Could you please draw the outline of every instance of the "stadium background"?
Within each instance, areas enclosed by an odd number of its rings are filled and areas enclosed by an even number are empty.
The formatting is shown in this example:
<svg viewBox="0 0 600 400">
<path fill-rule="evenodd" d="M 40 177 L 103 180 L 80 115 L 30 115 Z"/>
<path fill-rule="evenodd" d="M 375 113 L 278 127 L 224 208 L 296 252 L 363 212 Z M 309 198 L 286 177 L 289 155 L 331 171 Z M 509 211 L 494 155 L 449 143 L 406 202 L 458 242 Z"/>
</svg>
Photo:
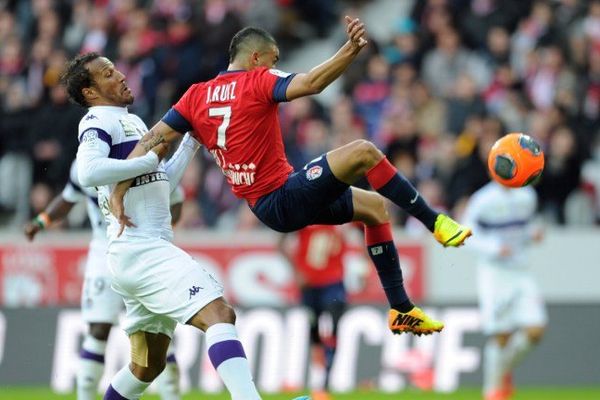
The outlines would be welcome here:
<svg viewBox="0 0 600 400">
<path fill-rule="evenodd" d="M 485 155 L 491 143 L 504 132 L 524 130 L 539 140 L 547 156 L 544 177 L 537 187 L 541 202 L 540 218 L 547 225 L 547 239 L 535 252 L 532 264 L 550 307 L 550 325 L 545 340 L 520 369 L 516 382 L 527 386 L 600 387 L 600 273 L 597 267 L 600 213 L 600 2 L 579 0 L 532 1 L 522 0 L 370 0 L 357 1 L 311 0 L 96 0 L 3 0 L 0 9 L 0 398 L 18 399 L 9 386 L 51 386 L 60 393 L 71 391 L 81 325 L 77 309 L 88 229 L 84 207 L 78 207 L 67 220 L 41 235 L 34 245 L 27 244 L 20 231 L 24 222 L 43 209 L 64 183 L 77 146 L 75 134 L 82 109 L 69 103 L 57 80 L 65 60 L 80 52 L 97 51 L 110 57 L 125 74 L 137 100 L 131 108 L 151 126 L 191 83 L 209 78 L 227 66 L 227 47 L 232 34 L 245 25 L 258 25 L 274 33 L 281 47 L 283 71 L 303 71 L 330 56 L 343 41 L 342 15 L 359 15 L 368 25 L 370 44 L 341 79 L 314 99 L 300 99 L 281 107 L 280 118 L 290 161 L 296 168 L 328 149 L 358 138 L 368 138 L 382 147 L 397 167 L 416 184 L 427 201 L 459 218 L 468 195 L 486 182 Z M 472 387 L 474 399 L 481 379 L 481 344 L 475 302 L 474 261 L 468 251 L 439 249 L 417 223 L 392 207 L 403 266 L 407 271 L 411 294 L 444 318 L 448 325 L 443 335 L 419 340 L 393 336 L 385 331 L 383 302 L 370 266 L 361 254 L 359 236 L 348 258 L 348 279 L 354 305 L 343 321 L 346 327 L 334 373 L 334 389 L 345 392 L 361 387 L 418 397 L 410 388 L 452 393 L 461 387 Z M 183 182 L 186 196 L 181 223 L 176 231 L 177 241 L 219 274 L 241 314 L 240 329 L 254 359 L 259 386 L 268 393 L 304 384 L 306 377 L 306 315 L 298 307 L 290 269 L 273 249 L 277 236 L 263 227 L 231 193 L 209 156 L 204 153 L 187 169 Z M 184 328 L 179 330 L 177 355 L 185 364 L 184 389 L 214 392 L 221 389 L 205 360 L 200 338 Z M 123 336 L 113 332 L 107 358 L 107 375 L 115 371 L 127 352 Z M 572 399 L 600 398 L 598 391 L 567 394 Z M 49 391 L 27 397 L 49 399 Z"/>
</svg>

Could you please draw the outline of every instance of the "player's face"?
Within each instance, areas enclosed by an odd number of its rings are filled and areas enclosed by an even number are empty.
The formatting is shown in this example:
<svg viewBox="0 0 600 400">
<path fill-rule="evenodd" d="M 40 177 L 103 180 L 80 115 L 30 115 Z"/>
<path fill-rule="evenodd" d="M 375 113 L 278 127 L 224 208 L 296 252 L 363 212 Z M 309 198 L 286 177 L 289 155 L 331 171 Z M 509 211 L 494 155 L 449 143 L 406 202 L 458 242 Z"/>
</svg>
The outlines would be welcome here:
<svg viewBox="0 0 600 400">
<path fill-rule="evenodd" d="M 273 68 L 279 60 L 279 50 L 276 45 L 272 45 L 262 51 L 258 52 L 257 58 L 257 62 L 256 67 L 262 67 Z"/>
<path fill-rule="evenodd" d="M 112 62 L 106 58 L 100 57 L 88 63 L 87 67 L 92 76 L 93 82 L 92 86 L 88 88 L 92 97 L 88 96 L 88 102 L 92 105 L 102 105 L 125 106 L 133 103 L 134 97 L 125 80 L 125 75 L 115 68 Z"/>
</svg>

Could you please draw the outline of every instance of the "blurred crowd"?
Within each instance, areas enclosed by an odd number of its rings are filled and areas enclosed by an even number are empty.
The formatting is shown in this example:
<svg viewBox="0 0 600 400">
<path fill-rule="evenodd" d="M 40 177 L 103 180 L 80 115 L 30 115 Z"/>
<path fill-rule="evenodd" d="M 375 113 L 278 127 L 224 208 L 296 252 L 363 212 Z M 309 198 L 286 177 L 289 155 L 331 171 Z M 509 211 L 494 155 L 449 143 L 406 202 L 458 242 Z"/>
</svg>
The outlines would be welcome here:
<svg viewBox="0 0 600 400">
<path fill-rule="evenodd" d="M 486 153 L 494 141 L 506 132 L 527 132 L 541 143 L 547 157 L 543 180 L 536 186 L 544 218 L 552 223 L 592 225 L 600 221 L 600 0 L 416 0 L 409 15 L 398 16 L 389 28 L 389 39 L 372 40 L 343 77 L 342 92 L 332 104 L 325 105 L 312 98 L 303 98 L 281 106 L 280 119 L 290 162 L 297 168 L 327 150 L 361 137 L 375 142 L 433 205 L 459 216 L 467 197 L 488 181 Z M 66 60 L 77 53 L 96 51 L 108 56 L 125 75 L 137 99 L 131 109 L 152 126 L 192 82 L 209 79 L 227 66 L 227 46 L 232 35 L 244 25 L 260 26 L 275 34 L 284 58 L 295 48 L 317 38 L 328 38 L 340 45 L 344 39 L 340 19 L 344 14 L 360 15 L 361 8 L 377 0 L 50 0 L 0 1 L 0 223 L 17 226 L 42 209 L 63 186 L 77 146 L 75 134 L 83 110 L 69 103 L 58 78 Z M 183 227 L 217 227 L 241 229 L 258 223 L 234 196 L 208 154 L 202 153 L 186 172 L 183 182 L 186 198 L 182 220 Z M 395 211 L 395 223 L 416 229 L 414 221 Z"/>
</svg>

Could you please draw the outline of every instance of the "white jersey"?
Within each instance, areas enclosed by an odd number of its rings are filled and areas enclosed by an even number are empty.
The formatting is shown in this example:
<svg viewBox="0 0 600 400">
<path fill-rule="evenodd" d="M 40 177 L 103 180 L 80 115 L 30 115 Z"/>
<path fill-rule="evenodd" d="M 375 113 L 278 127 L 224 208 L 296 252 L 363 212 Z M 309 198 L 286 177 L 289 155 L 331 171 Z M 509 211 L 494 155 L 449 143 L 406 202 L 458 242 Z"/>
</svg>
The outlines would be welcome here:
<svg viewBox="0 0 600 400">
<path fill-rule="evenodd" d="M 159 163 L 158 157 L 152 150 L 144 156 L 126 160 L 127 156 L 148 129 L 142 120 L 134 114 L 129 114 L 126 107 L 102 106 L 91 107 L 79 124 L 78 174 L 79 180 L 83 186 L 93 186 L 97 188 L 100 207 L 107 223 L 107 233 L 109 242 L 116 240 L 119 227 L 118 220 L 109 212 L 108 201 L 110 193 L 118 181 L 135 178 L 124 199 L 125 211 L 135 226 L 126 228 L 120 240 L 140 238 L 160 238 L 171 241 L 173 237 L 170 210 L 170 195 L 175 189 L 187 164 L 200 145 L 187 134 L 177 151 L 167 163 Z"/>
<path fill-rule="evenodd" d="M 474 193 L 471 197 L 465 211 L 464 224 L 473 228 L 473 237 L 466 242 L 466 247 L 479 252 L 481 263 L 507 268 L 523 268 L 527 266 L 528 254 L 528 248 L 531 243 L 534 230 L 534 221 L 537 205 L 537 197 L 535 191 L 531 187 L 517 188 L 507 188 L 497 183 L 492 181 Z M 500 257 L 500 252 L 503 247 L 510 247 L 511 255 L 507 257 Z"/>
<path fill-rule="evenodd" d="M 77 163 L 75 159 L 71 166 L 69 180 L 65 186 L 61 194 L 62 198 L 71 203 L 77 203 L 81 201 L 85 201 L 87 209 L 88 216 L 92 230 L 92 239 L 90 243 L 90 247 L 100 251 L 106 252 L 108 242 L 106 232 L 106 224 L 102 213 L 98 204 L 98 195 L 96 189 L 92 187 L 82 187 L 79 182 L 77 174 Z"/>
</svg>

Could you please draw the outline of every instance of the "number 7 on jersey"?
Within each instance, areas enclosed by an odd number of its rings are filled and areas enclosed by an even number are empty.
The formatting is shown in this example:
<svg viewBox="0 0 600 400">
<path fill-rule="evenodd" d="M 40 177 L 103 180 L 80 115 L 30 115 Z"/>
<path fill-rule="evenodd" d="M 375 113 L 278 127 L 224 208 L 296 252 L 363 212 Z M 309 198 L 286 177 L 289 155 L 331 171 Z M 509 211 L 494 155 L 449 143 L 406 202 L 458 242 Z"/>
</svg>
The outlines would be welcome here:
<svg viewBox="0 0 600 400">
<path fill-rule="evenodd" d="M 229 125 L 231 116 L 231 106 L 221 107 L 209 108 L 209 117 L 223 117 L 222 123 L 219 126 L 217 130 L 217 146 L 222 149 L 226 149 L 226 131 Z"/>
</svg>

